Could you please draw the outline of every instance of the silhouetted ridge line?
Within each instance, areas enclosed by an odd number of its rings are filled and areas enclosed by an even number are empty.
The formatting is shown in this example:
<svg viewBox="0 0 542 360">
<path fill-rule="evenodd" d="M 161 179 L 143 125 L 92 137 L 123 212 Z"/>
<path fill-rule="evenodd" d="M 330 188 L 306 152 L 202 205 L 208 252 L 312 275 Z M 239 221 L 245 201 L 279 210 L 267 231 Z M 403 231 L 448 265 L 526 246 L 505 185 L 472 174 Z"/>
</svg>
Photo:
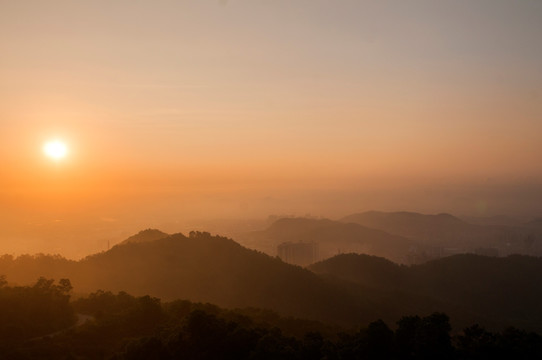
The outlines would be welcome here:
<svg viewBox="0 0 542 360">
<path fill-rule="evenodd" d="M 149 229 L 151 228 L 140 231 L 139 233 L 138 233 L 121 242 L 121 244 L 146 242 L 153 241 L 165 238 L 169 236 L 169 234 L 163 232 L 157 229 Z"/>
<path fill-rule="evenodd" d="M 542 330 L 542 310 L 539 305 L 542 301 L 542 258 L 520 255 L 513 255 L 501 258 L 469 254 L 461 254 L 430 261 L 421 265 L 400 266 L 387 260 L 365 255 L 347 254 L 337 256 L 310 266 L 311 270 L 321 275 L 356 284 L 392 294 L 409 294 L 409 298 L 414 300 L 414 304 L 425 304 L 425 309 L 438 303 L 441 310 L 454 315 L 455 319 L 476 319 L 480 322 L 497 327 L 512 324 L 516 326 L 538 331 Z M 427 304 L 427 299 L 433 299 Z"/>
<path fill-rule="evenodd" d="M 406 212 L 390 212 L 392 213 L 370 211 L 351 215 L 340 220 L 349 223 L 356 223 L 367 227 L 381 230 L 393 234 L 409 238 L 426 247 L 413 249 L 412 255 L 420 260 L 411 262 L 423 262 L 423 257 L 430 259 L 461 253 L 476 253 L 484 255 L 503 256 L 514 254 L 534 255 L 538 256 L 542 255 L 542 227 L 535 224 L 521 226 L 472 224 L 448 214 L 428 215 Z"/>
<path fill-rule="evenodd" d="M 0 274 L 5 270 L 10 278 L 22 282 L 42 275 L 52 278 L 70 278 L 76 286 L 75 291 L 85 293 L 100 289 L 117 292 L 124 291 L 140 296 L 147 295 L 155 296 L 165 300 L 184 299 L 201 302 L 208 302 L 231 308 L 256 307 L 274 310 L 284 315 L 296 316 L 333 323 L 352 325 L 372 320 L 375 314 L 382 314 L 375 303 L 366 299 L 362 301 L 341 287 L 322 279 L 311 271 L 287 264 L 278 259 L 243 247 L 230 239 L 203 232 L 191 232 L 188 237 L 179 233 L 152 241 L 123 243 L 105 252 L 93 255 L 65 267 L 42 267 L 38 264 L 20 263 L 16 261 L 6 262 L 4 267 L 0 262 Z"/>
</svg>

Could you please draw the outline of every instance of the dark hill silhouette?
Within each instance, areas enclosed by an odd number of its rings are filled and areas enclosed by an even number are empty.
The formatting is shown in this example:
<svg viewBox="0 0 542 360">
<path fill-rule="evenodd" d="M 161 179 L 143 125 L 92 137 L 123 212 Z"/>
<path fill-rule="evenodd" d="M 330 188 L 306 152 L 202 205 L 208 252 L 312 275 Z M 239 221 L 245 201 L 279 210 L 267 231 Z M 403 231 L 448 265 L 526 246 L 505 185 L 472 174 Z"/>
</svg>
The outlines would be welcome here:
<svg viewBox="0 0 542 360">
<path fill-rule="evenodd" d="M 342 254 L 331 258 L 311 265 L 309 269 L 318 274 L 329 274 L 341 279 L 369 286 L 380 288 L 398 288 L 404 280 L 405 267 L 380 257 L 361 254 Z"/>
<path fill-rule="evenodd" d="M 121 244 L 131 243 L 135 243 L 148 242 L 157 240 L 165 238 L 169 236 L 169 234 L 168 234 L 156 229 L 145 229 L 147 230 L 143 230 L 136 234 L 123 241 Z"/>
<path fill-rule="evenodd" d="M 309 268 L 319 274 L 390 292 L 395 292 L 409 294 L 417 300 L 430 299 L 429 303 L 440 302 L 441 310 L 453 314 L 458 322 L 478 321 L 496 327 L 510 325 L 541 331 L 542 327 L 542 264 L 542 258 L 517 255 L 500 258 L 466 254 L 452 256 L 428 262 L 420 265 L 400 266 L 383 259 L 355 254 L 349 254 L 335 257 L 313 265 Z"/>
<path fill-rule="evenodd" d="M 542 310 L 539 306 L 542 302 L 542 258 L 514 255 L 503 258 L 487 257 L 468 254 L 464 254 L 432 261 L 422 265 L 414 266 L 410 269 L 406 285 L 418 292 L 422 292 L 427 295 L 447 299 L 457 304 L 468 305 L 474 311 L 492 317 L 505 316 L 516 321 L 534 322 L 542 325 Z"/>
<path fill-rule="evenodd" d="M 411 239 L 390 234 L 380 230 L 372 229 L 355 223 L 343 223 L 326 219 L 288 218 L 283 218 L 276 221 L 266 230 L 245 235 L 243 241 L 247 246 L 258 249 L 272 255 L 276 254 L 277 246 L 284 242 L 315 242 L 319 244 L 320 259 L 328 258 L 340 253 L 347 253 L 351 252 L 372 254 L 388 258 L 398 262 L 404 262 L 409 249 L 417 243 Z"/>
<path fill-rule="evenodd" d="M 140 242 L 130 241 L 116 246 L 108 251 L 90 256 L 78 262 L 69 261 L 60 258 L 40 257 L 29 257 L 22 262 L 15 259 L 0 261 L 0 274 L 7 274 L 8 280 L 23 283 L 30 283 L 38 276 L 53 278 L 69 278 L 74 285 L 74 290 L 79 293 L 87 293 L 100 289 L 116 292 L 126 291 L 135 295 L 152 295 L 164 300 L 183 299 L 201 302 L 207 302 L 230 308 L 241 307 L 258 307 L 274 310 L 284 315 L 300 317 L 345 325 L 356 326 L 380 318 L 395 320 L 405 313 L 401 307 L 390 311 L 381 307 L 378 300 L 369 293 L 354 294 L 333 282 L 328 281 L 305 269 L 287 264 L 276 258 L 245 248 L 229 239 L 204 233 L 192 232 L 189 237 L 177 234 L 153 241 Z"/>
</svg>

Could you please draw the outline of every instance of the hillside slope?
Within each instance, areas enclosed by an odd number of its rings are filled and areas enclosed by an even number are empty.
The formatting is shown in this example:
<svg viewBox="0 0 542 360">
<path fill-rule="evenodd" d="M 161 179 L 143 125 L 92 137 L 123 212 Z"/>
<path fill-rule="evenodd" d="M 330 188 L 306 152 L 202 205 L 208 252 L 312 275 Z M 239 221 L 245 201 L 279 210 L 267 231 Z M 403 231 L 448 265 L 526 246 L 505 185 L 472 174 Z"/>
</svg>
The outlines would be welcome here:
<svg viewBox="0 0 542 360">
<path fill-rule="evenodd" d="M 515 255 L 504 258 L 489 257 L 469 254 L 452 256 L 428 262 L 420 265 L 400 266 L 384 259 L 354 254 L 338 256 L 313 265 L 309 268 L 318 274 L 376 289 L 376 290 L 409 294 L 418 300 L 431 299 L 430 303 L 440 302 L 442 310 L 454 315 L 457 321 L 471 322 L 475 319 L 483 323 L 497 327 L 509 325 L 542 331 L 542 311 L 540 307 L 542 300 L 542 258 Z"/>
<path fill-rule="evenodd" d="M 114 291 L 125 291 L 137 295 L 152 295 L 164 300 L 183 299 L 201 302 L 207 302 L 230 308 L 241 307 L 255 307 L 271 309 L 285 315 L 308 318 L 338 324 L 356 326 L 381 317 L 391 319 L 389 311 L 382 308 L 373 294 L 353 294 L 338 284 L 328 281 L 305 269 L 287 264 L 280 260 L 244 247 L 229 239 L 204 233 L 193 232 L 190 237 L 177 234 L 153 241 L 122 243 L 105 252 L 90 256 L 78 262 L 58 258 L 43 256 L 15 259 L 4 258 L 0 262 L 0 274 L 6 274 L 8 280 L 23 283 L 30 283 L 40 276 L 52 278 L 68 278 L 73 282 L 75 292 L 86 293 L 100 289 Z M 398 317 L 403 313 L 399 307 L 393 314 Z"/>
</svg>

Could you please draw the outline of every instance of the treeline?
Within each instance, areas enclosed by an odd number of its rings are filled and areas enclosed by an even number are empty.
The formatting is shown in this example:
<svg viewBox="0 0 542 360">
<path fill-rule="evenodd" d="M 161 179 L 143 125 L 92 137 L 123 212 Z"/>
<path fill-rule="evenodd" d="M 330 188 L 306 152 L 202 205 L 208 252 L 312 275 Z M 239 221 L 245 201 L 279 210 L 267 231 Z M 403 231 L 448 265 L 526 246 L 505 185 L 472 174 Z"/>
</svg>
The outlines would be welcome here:
<svg viewBox="0 0 542 360">
<path fill-rule="evenodd" d="M 0 358 L 13 359 L 257 359 L 514 359 L 542 359 L 542 339 L 540 335 L 512 328 L 499 332 L 489 332 L 476 324 L 453 335 L 448 316 L 442 313 L 434 313 L 425 317 L 404 315 L 392 328 L 382 320 L 377 320 L 359 330 L 348 331 L 330 327 L 318 322 L 281 317 L 269 311 L 254 309 L 228 310 L 209 304 L 195 303 L 182 300 L 164 303 L 150 296 L 135 297 L 124 292 L 115 294 L 105 291 L 95 292 L 86 297 L 69 302 L 70 282 L 63 279 L 56 284 L 51 280 L 40 278 L 35 285 L 27 287 L 9 287 L 3 280 L 0 289 L 2 338 Z M 87 315 L 89 321 L 76 327 L 74 313 Z M 13 332 L 14 327 L 20 329 L 18 341 L 11 341 L 4 336 Z"/>
<path fill-rule="evenodd" d="M 340 333 L 332 338 L 324 338 L 320 332 L 309 332 L 300 338 L 285 336 L 279 328 L 270 329 L 256 328 L 233 321 L 226 320 L 199 310 L 190 313 L 180 327 L 151 336 L 142 337 L 128 342 L 114 358 L 134 360 L 145 359 L 322 359 L 346 360 L 347 359 L 540 359 L 542 355 L 542 338 L 534 333 L 528 333 L 514 328 L 510 328 L 501 333 L 491 333 L 476 325 L 464 330 L 461 334 L 451 337 L 448 316 L 442 313 L 435 313 L 427 317 L 411 316 L 403 317 L 397 324 L 397 329 L 393 331 L 381 320 L 370 323 L 368 327 L 353 333 Z"/>
<path fill-rule="evenodd" d="M 39 278 L 33 286 L 8 286 L 5 276 L 0 276 L 0 348 L 13 345 L 34 337 L 50 333 L 67 327 L 75 323 L 75 317 L 74 310 L 69 301 L 70 299 L 69 293 L 73 287 L 68 279 L 61 279 L 56 285 L 52 279 Z"/>
</svg>

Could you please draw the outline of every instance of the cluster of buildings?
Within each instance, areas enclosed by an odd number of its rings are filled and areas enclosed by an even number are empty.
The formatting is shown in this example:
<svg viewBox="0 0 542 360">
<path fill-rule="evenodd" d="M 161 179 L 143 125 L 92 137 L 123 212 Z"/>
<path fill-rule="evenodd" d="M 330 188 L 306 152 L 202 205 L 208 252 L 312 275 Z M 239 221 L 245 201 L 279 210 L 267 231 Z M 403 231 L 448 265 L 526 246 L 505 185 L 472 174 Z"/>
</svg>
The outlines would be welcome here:
<svg viewBox="0 0 542 360">
<path fill-rule="evenodd" d="M 318 243 L 314 242 L 287 242 L 279 245 L 277 248 L 278 257 L 287 263 L 302 266 L 307 266 L 318 261 L 319 259 L 319 248 Z"/>
</svg>

